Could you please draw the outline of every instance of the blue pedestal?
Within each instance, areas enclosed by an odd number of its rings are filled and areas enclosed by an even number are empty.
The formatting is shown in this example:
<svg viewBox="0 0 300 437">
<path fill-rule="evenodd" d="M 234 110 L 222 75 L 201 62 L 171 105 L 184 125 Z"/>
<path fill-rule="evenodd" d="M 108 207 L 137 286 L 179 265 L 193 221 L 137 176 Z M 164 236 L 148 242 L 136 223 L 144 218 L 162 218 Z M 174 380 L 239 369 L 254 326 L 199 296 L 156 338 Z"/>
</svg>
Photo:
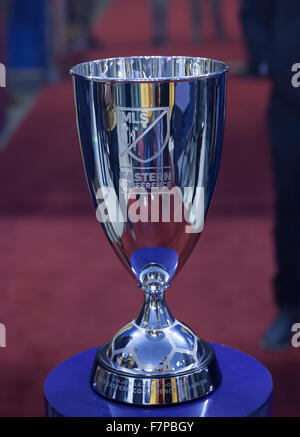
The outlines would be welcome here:
<svg viewBox="0 0 300 437">
<path fill-rule="evenodd" d="M 244 417 L 248 416 L 259 417 L 271 416 L 272 379 L 267 369 L 252 357 L 229 347 L 213 344 L 222 374 L 222 382 L 218 389 L 208 396 L 199 400 L 170 407 L 135 407 L 110 401 L 94 393 L 89 384 L 89 376 L 97 349 L 91 349 L 74 356 L 58 365 L 48 376 L 45 382 L 44 391 L 46 402 L 46 413 L 48 417 L 62 416 L 67 417 Z"/>
</svg>

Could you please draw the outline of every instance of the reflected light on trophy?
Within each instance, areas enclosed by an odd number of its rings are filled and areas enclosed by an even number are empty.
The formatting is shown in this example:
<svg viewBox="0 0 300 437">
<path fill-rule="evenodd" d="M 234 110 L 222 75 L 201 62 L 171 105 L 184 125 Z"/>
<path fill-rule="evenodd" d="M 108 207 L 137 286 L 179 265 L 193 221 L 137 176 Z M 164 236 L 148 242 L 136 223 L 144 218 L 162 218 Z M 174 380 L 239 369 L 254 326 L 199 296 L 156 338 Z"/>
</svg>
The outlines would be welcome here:
<svg viewBox="0 0 300 437">
<path fill-rule="evenodd" d="M 96 392 L 110 399 L 136 405 L 166 405 L 189 401 L 208 395 L 217 387 L 221 380 L 220 370 L 212 346 L 198 337 L 185 325 L 174 318 L 166 303 L 164 293 L 185 263 L 200 236 L 216 183 L 221 155 L 224 125 L 226 76 L 229 67 L 222 62 L 203 58 L 181 57 L 129 57 L 107 59 L 80 64 L 72 68 L 78 129 L 82 159 L 88 185 L 98 220 L 117 255 L 145 294 L 144 304 L 137 318 L 121 328 L 111 340 L 99 348 L 91 375 L 91 383 Z"/>
</svg>

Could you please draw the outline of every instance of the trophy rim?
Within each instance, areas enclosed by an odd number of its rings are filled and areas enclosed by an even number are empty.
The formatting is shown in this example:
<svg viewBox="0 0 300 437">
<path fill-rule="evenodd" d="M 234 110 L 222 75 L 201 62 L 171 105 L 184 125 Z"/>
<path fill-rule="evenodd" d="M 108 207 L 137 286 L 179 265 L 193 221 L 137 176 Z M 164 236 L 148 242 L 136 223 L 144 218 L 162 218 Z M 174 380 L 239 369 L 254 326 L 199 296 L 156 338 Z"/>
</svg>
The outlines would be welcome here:
<svg viewBox="0 0 300 437">
<path fill-rule="evenodd" d="M 192 56 L 179 56 L 155 55 L 145 56 L 138 55 L 134 56 L 101 58 L 80 63 L 73 66 L 69 71 L 71 76 L 93 82 L 112 83 L 146 83 L 175 82 L 193 81 L 210 78 L 214 78 L 226 74 L 231 67 L 224 61 L 212 58 Z M 217 71 L 195 75 L 178 77 L 174 76 L 163 77 L 135 78 L 103 77 L 95 76 L 76 72 L 76 69 L 83 66 L 94 63 L 98 63 L 108 61 L 114 61 L 124 59 L 167 59 L 170 58 L 177 59 L 194 60 L 220 63 L 221 69 Z"/>
</svg>

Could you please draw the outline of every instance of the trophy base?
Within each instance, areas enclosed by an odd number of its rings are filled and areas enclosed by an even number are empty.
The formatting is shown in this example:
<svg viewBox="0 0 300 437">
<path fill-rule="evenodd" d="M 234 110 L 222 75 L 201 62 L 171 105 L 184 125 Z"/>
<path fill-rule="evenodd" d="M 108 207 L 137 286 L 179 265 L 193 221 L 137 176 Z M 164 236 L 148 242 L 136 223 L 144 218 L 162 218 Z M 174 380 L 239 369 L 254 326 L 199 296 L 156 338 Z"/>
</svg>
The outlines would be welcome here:
<svg viewBox="0 0 300 437">
<path fill-rule="evenodd" d="M 156 406 L 169 405 L 186 402 L 198 399 L 211 393 L 217 388 L 221 381 L 221 375 L 214 351 L 210 344 L 198 339 L 199 345 L 202 351 L 202 357 L 201 362 L 198 367 L 189 371 L 164 373 L 163 375 L 137 374 L 133 374 L 118 370 L 112 367 L 107 358 L 107 353 L 111 343 L 107 343 L 102 347 L 97 352 L 91 378 L 92 386 L 97 393 L 109 399 L 128 404 L 143 406 Z"/>
<path fill-rule="evenodd" d="M 165 301 L 163 292 L 152 294 L 146 292 L 144 304 L 138 317 L 123 327 L 113 338 L 111 342 L 107 343 L 98 350 L 91 377 L 91 384 L 95 391 L 109 399 L 134 405 L 149 406 L 170 405 L 194 400 L 210 394 L 219 384 L 221 380 L 221 375 L 214 351 L 211 345 L 199 338 L 185 325 L 173 317 Z"/>
<path fill-rule="evenodd" d="M 47 377 L 44 386 L 44 393 L 46 404 L 46 417 L 89 417 L 106 418 L 106 423 L 112 423 L 113 418 L 121 418 L 125 419 L 135 417 L 152 419 L 154 421 L 177 417 L 182 419 L 186 418 L 219 417 L 264 417 L 272 415 L 272 377 L 266 368 L 251 356 L 223 345 L 213 344 L 222 375 L 222 382 L 217 390 L 206 397 L 190 402 L 171 405 L 163 405 L 159 407 L 137 406 L 112 401 L 95 393 L 87 383 L 98 348 L 86 350 L 67 359 L 54 368 Z"/>
</svg>

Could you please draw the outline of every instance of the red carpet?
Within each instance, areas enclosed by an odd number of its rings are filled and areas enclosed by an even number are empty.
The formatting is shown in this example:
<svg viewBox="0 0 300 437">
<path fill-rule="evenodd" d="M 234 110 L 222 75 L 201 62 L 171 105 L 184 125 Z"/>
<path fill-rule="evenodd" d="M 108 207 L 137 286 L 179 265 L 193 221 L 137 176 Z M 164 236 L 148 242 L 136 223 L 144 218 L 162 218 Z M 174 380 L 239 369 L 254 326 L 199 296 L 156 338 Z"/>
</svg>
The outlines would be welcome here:
<svg viewBox="0 0 300 437">
<path fill-rule="evenodd" d="M 3 379 L 0 394 L 0 415 L 43 415 L 42 387 L 44 379 L 53 366 L 62 360 L 80 351 L 104 342 L 111 337 L 116 329 L 136 315 L 142 302 L 142 294 L 112 252 L 92 214 L 89 218 L 76 217 L 56 218 L 21 217 L 12 219 L 2 219 L 0 223 L 2 231 L 1 246 L 2 260 L 0 268 L 1 305 L 0 318 L 7 326 L 7 349 L 0 349 L 0 372 Z M 203 237 L 183 270 L 167 293 L 167 298 L 174 315 L 187 323 L 201 336 L 207 339 L 232 346 L 253 355 L 268 367 L 274 378 L 275 387 L 274 414 L 299 416 L 300 386 L 298 375 L 299 349 L 278 353 L 263 353 L 257 346 L 263 331 L 272 318 L 273 310 L 269 290 L 269 279 L 273 269 L 269 218 L 249 218 L 245 217 L 212 218 L 208 222 Z"/>
<path fill-rule="evenodd" d="M 0 157 L 1 190 L 0 195 L 1 256 L 0 271 L 1 302 L 0 321 L 7 325 L 7 349 L 0 349 L 0 373 L 2 380 L 0 395 L 0 416 L 14 416 L 43 415 L 43 380 L 54 365 L 71 355 L 105 341 L 123 324 L 135 316 L 142 302 L 141 294 L 110 248 L 95 218 L 84 181 L 76 137 L 72 87 L 69 80 L 43 88 L 33 109 Z M 275 388 L 274 415 L 300 416 L 299 351 L 295 349 L 280 353 L 264 353 L 258 347 L 261 335 L 274 314 L 270 283 L 274 268 L 272 250 L 272 189 L 265 115 L 269 91 L 268 82 L 231 76 L 228 85 L 228 111 L 222 169 L 215 197 L 203 237 L 182 272 L 167 293 L 168 301 L 175 315 L 190 325 L 204 338 L 238 348 L 253 355 L 269 368 L 273 376 Z M 76 60 L 115 55 L 169 53 L 217 57 L 230 61 L 245 58 L 237 17 L 237 0 L 224 0 L 224 11 L 231 38 L 220 45 L 213 38 L 208 11 L 204 26 L 207 42 L 197 46 L 188 42 L 189 23 L 184 0 L 176 0 L 170 15 L 170 45 L 161 51 L 150 46 L 151 22 L 146 12 L 147 3 L 141 0 L 113 1 L 94 32 L 104 45 L 100 51 L 81 54 Z"/>
</svg>

